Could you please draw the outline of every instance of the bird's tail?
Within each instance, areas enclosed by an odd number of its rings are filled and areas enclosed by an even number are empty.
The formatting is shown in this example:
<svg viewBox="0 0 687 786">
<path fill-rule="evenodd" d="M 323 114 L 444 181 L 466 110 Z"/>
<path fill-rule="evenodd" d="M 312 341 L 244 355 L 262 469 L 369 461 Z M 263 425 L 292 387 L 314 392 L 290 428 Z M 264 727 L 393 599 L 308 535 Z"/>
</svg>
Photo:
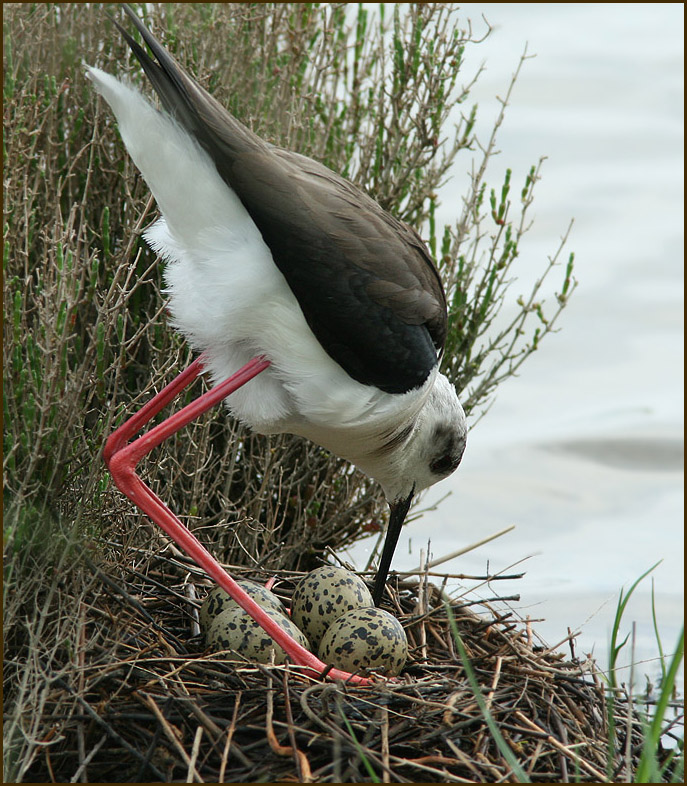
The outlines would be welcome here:
<svg viewBox="0 0 687 786">
<path fill-rule="evenodd" d="M 193 136 L 212 158 L 219 170 L 222 162 L 229 162 L 241 152 L 267 147 L 263 141 L 235 118 L 190 76 L 183 69 L 149 30 L 129 6 L 124 3 L 123 8 L 134 24 L 152 53 L 155 59 L 116 21 L 112 20 L 125 39 L 144 70 L 160 99 L 165 110 L 189 133 Z M 219 171 L 223 178 L 229 182 L 226 172 Z"/>
</svg>

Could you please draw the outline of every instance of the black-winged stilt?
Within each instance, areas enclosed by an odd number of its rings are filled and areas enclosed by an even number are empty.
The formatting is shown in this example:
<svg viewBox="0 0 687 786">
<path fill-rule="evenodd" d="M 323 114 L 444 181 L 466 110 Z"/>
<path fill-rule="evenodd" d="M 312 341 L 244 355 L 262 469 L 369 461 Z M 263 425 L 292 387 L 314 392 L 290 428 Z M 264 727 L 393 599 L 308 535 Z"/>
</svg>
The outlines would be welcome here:
<svg viewBox="0 0 687 786">
<path fill-rule="evenodd" d="M 104 456 L 117 486 L 161 527 L 281 645 L 295 663 L 320 673 L 326 666 L 287 635 L 244 592 L 134 471 L 138 461 L 173 433 L 225 398 L 233 415 L 261 434 L 290 433 L 306 437 L 349 461 L 381 484 L 390 506 L 390 520 L 372 596 L 379 603 L 399 534 L 414 494 L 452 473 L 461 461 L 466 439 L 465 417 L 454 388 L 437 369 L 446 334 L 446 302 L 439 275 L 421 238 L 348 181 L 311 159 L 264 142 L 228 113 L 175 62 L 131 9 L 124 7 L 155 59 L 115 21 L 158 94 L 165 111 L 159 112 L 137 91 L 96 68 L 88 68 L 88 76 L 115 113 L 125 145 L 158 202 L 163 217 L 144 233 L 147 241 L 166 262 L 165 277 L 173 323 L 202 355 L 110 436 Z M 128 441 L 206 368 L 216 387 L 134 441 Z M 330 670 L 332 677 L 351 678 L 348 673 Z"/>
</svg>

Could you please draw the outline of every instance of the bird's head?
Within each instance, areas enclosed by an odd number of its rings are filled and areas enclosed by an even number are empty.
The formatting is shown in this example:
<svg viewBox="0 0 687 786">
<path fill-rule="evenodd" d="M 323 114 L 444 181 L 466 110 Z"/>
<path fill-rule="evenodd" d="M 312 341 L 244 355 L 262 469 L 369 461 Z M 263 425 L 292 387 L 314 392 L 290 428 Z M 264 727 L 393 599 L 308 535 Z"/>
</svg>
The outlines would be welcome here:
<svg viewBox="0 0 687 786">
<path fill-rule="evenodd" d="M 414 421 L 397 439 L 393 447 L 393 455 L 389 456 L 389 472 L 376 478 L 380 482 L 392 510 L 410 497 L 452 474 L 460 464 L 466 446 L 467 432 L 466 418 L 454 387 L 443 374 L 438 374 L 425 402 Z"/>
<path fill-rule="evenodd" d="M 465 415 L 454 388 L 443 374 L 438 374 L 434 384 L 422 408 L 412 424 L 396 435 L 387 466 L 387 471 L 375 477 L 383 487 L 391 513 L 373 596 L 376 604 L 380 601 L 385 581 L 401 528 L 415 494 L 452 474 L 460 464 L 466 446 L 467 430 Z"/>
</svg>

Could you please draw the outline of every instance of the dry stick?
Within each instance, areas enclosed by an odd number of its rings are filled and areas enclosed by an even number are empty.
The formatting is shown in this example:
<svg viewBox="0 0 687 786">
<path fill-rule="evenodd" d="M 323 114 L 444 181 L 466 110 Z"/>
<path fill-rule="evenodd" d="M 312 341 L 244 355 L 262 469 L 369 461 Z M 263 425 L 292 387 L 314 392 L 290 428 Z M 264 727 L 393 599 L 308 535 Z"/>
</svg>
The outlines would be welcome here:
<svg viewBox="0 0 687 786">
<path fill-rule="evenodd" d="M 68 692 L 81 706 L 97 724 L 104 728 L 107 734 L 147 767 L 164 783 L 164 775 L 151 762 L 114 730 L 114 728 L 106 721 L 92 708 L 88 702 L 79 695 L 61 678 L 54 679 L 54 684 Z"/>
<path fill-rule="evenodd" d="M 514 715 L 518 717 L 526 726 L 544 735 L 547 742 L 576 763 L 595 777 L 600 783 L 607 782 L 606 776 L 574 752 L 557 740 L 538 725 L 525 716 L 520 710 L 515 710 Z"/>
<path fill-rule="evenodd" d="M 242 694 L 240 690 L 236 696 L 231 723 L 227 732 L 227 736 L 222 756 L 218 781 L 220 783 L 224 783 L 224 776 L 232 739 L 236 728 L 238 713 Z"/>
<path fill-rule="evenodd" d="M 382 781 L 384 783 L 390 783 L 389 756 L 389 726 L 388 707 L 385 705 L 381 707 L 381 750 L 383 766 Z"/>
<path fill-rule="evenodd" d="M 98 741 L 85 758 L 73 776 L 71 777 L 70 782 L 73 783 L 77 782 L 78 780 L 85 771 L 87 766 L 97 753 L 108 738 L 108 734 L 106 732 L 102 738 Z"/>
<path fill-rule="evenodd" d="M 555 707 L 551 696 L 548 696 L 548 702 L 552 717 L 555 723 L 563 744 L 567 746 L 569 744 L 567 732 L 566 728 L 562 721 L 561 717 Z M 567 766 L 567 762 L 562 753 L 559 752 L 561 772 L 562 773 L 561 782 L 568 783 L 569 781 Z"/>
<path fill-rule="evenodd" d="M 86 631 L 85 606 L 83 601 L 79 601 L 79 622 L 78 637 L 79 641 L 78 656 L 78 661 L 79 675 L 78 679 L 79 687 L 79 695 L 85 695 L 85 667 Z M 82 774 L 80 776 L 85 784 L 89 782 L 87 771 L 85 748 L 84 725 L 83 721 L 79 721 L 77 725 L 77 738 L 78 752 L 80 765 L 77 771 Z"/>
<path fill-rule="evenodd" d="M 447 698 L 445 705 L 445 709 L 442 718 L 442 722 L 449 727 L 452 723 L 452 717 L 454 713 L 454 708 L 459 698 L 460 698 L 464 695 L 465 691 L 462 689 L 451 694 Z"/>
<path fill-rule="evenodd" d="M 580 635 L 581 631 L 573 632 L 568 626 L 568 635 L 556 644 L 548 647 L 539 652 L 540 657 L 548 654 L 557 652 L 560 647 L 567 642 L 569 642 L 573 661 L 575 658 L 573 642 Z"/>
<path fill-rule="evenodd" d="M 313 723 L 332 735 L 333 744 L 335 752 L 333 759 L 333 767 L 338 768 L 340 764 L 340 754 L 343 747 L 342 742 L 346 742 L 350 750 L 359 751 L 359 743 L 346 731 L 341 727 L 320 717 L 308 704 L 308 698 L 312 693 L 321 691 L 324 695 L 335 692 L 339 711 L 343 714 L 341 702 L 337 687 L 331 684 L 316 683 L 305 690 L 300 697 L 301 707 L 306 715 Z M 366 753 L 370 761 L 376 764 L 381 770 L 385 766 L 383 761 L 378 757 L 374 751 L 367 749 Z M 335 771 L 335 776 L 339 778 L 340 774 Z M 389 776 L 394 775 L 389 768 Z M 378 706 L 369 702 L 372 707 Z"/>
<path fill-rule="evenodd" d="M 626 737 L 625 758 L 626 780 L 628 783 L 632 782 L 632 731 L 633 709 L 634 668 L 635 662 L 636 632 L 636 622 L 632 621 L 632 628 L 631 649 L 630 666 L 629 689 L 627 693 L 626 720 Z"/>
<path fill-rule="evenodd" d="M 473 762 L 450 738 L 446 737 L 445 741 L 460 762 L 476 776 L 477 783 L 483 780 L 483 773 L 475 767 Z"/>
<path fill-rule="evenodd" d="M 50 757 L 50 748 L 46 746 L 45 751 L 45 755 L 46 765 L 50 774 L 51 782 L 56 783 L 57 782 L 52 765 Z"/>
<path fill-rule="evenodd" d="M 475 781 L 450 774 L 445 770 L 440 770 L 436 768 L 428 766 L 425 762 L 445 764 L 451 764 L 455 766 L 457 760 L 442 756 L 428 756 L 417 759 L 407 759 L 392 755 L 391 760 L 396 764 L 415 768 L 421 771 L 441 776 L 442 778 L 441 782 L 474 783 Z M 500 777 L 501 773 L 494 767 L 488 767 L 492 770 L 496 770 L 496 775 Z"/>
<path fill-rule="evenodd" d="M 566 707 L 577 723 L 581 733 L 584 733 L 582 728 L 583 724 L 588 726 L 589 720 L 584 714 L 567 695 L 562 695 L 561 698 Z"/>
<path fill-rule="evenodd" d="M 377 752 L 367 747 L 368 739 L 367 733 L 371 730 L 369 725 L 366 733 L 362 736 L 362 742 L 357 739 L 353 726 L 346 716 L 343 704 L 342 695 L 339 691 L 335 696 L 335 701 L 338 712 L 344 723 L 340 730 L 341 737 L 346 740 L 356 753 L 355 759 L 350 762 L 349 769 L 353 769 L 357 771 L 359 768 L 359 763 L 362 763 L 370 776 L 374 778 L 374 773 L 372 767 L 373 762 L 380 768 L 384 766 Z"/>
<path fill-rule="evenodd" d="M 498 684 L 501 672 L 501 667 L 504 659 L 503 656 L 498 656 L 497 663 L 491 687 L 485 701 L 486 710 L 490 710 L 491 705 L 496 687 Z M 492 735 L 487 734 L 487 731 L 484 727 L 479 733 L 477 740 L 474 746 L 474 750 L 479 752 L 481 755 L 485 755 L 488 746 Z"/>
<path fill-rule="evenodd" d="M 516 525 L 512 525 L 470 545 L 450 553 L 428 563 L 408 572 L 399 572 L 398 575 L 404 577 L 420 574 L 430 569 L 471 551 L 513 530 Z"/>
<path fill-rule="evenodd" d="M 418 613 L 423 617 L 427 612 L 427 577 L 426 572 L 430 563 L 425 561 L 425 550 L 421 548 L 420 557 L 421 564 L 425 563 L 425 568 L 421 571 L 420 584 L 418 594 L 418 605 L 417 603 Z M 427 636 L 424 617 L 422 618 L 420 628 L 420 649 L 422 661 L 427 663 Z M 429 558 L 429 545 L 428 543 L 427 558 Z"/>
<path fill-rule="evenodd" d="M 290 700 L 288 680 L 289 675 L 288 664 L 287 664 L 283 679 L 285 707 L 288 732 L 295 758 L 297 769 L 301 782 L 312 782 L 312 774 L 308 759 L 305 754 L 298 749 L 295 736 L 293 717 Z"/>
<path fill-rule="evenodd" d="M 537 740 L 534 752 L 529 760 L 529 766 L 526 773 L 528 777 L 532 777 L 535 767 L 541 755 L 544 748 L 543 740 L 538 739 Z"/>
<path fill-rule="evenodd" d="M 187 693 L 186 697 L 178 696 L 177 700 L 186 705 L 188 708 L 207 731 L 211 734 L 214 739 L 220 739 L 223 733 L 222 729 L 209 718 L 203 710 L 196 704 L 194 699 L 188 694 L 188 690 L 184 682 L 181 682 L 182 689 Z"/>
<path fill-rule="evenodd" d="M 343 748 L 342 741 L 342 735 L 335 733 L 332 736 L 332 758 L 333 764 L 332 768 L 333 774 L 333 782 L 343 783 L 342 764 L 343 759 L 342 752 Z"/>
<path fill-rule="evenodd" d="M 509 581 L 522 579 L 525 575 L 525 573 L 506 574 L 500 571 L 492 575 L 479 575 L 460 573 L 450 573 L 443 571 L 433 571 L 431 570 L 426 572 L 429 577 L 447 579 L 471 580 L 489 583 L 496 581 Z M 359 572 L 362 575 L 366 575 L 375 576 L 375 571 Z M 405 575 L 409 576 L 410 574 L 398 574 L 401 578 Z"/>
<path fill-rule="evenodd" d="M 190 604 L 191 608 L 191 636 L 198 636 L 201 632 L 199 621 L 199 615 L 197 607 L 193 604 Z M 198 599 L 194 584 L 191 580 L 185 587 L 185 593 L 188 598 L 193 601 L 197 601 Z"/>
<path fill-rule="evenodd" d="M 173 730 L 150 694 L 146 694 L 136 693 L 137 696 L 141 702 L 148 706 L 156 716 L 166 735 L 180 754 L 192 773 L 200 783 L 204 783 L 204 781 L 191 762 L 190 758 L 176 736 Z"/>
<path fill-rule="evenodd" d="M 296 748 L 291 746 L 282 746 L 277 739 L 274 731 L 273 722 L 273 699 L 274 689 L 272 686 L 272 678 L 270 674 L 268 679 L 267 696 L 266 729 L 266 736 L 271 749 L 278 755 L 290 757 L 294 755 L 297 757 L 303 774 L 303 778 L 302 782 L 312 782 L 312 776 L 307 758 L 303 753 Z"/>
<path fill-rule="evenodd" d="M 447 575 L 451 578 L 480 581 L 513 580 L 522 578 L 525 573 L 505 574 L 501 571 L 493 575 L 478 575 L 459 573 L 434 572 L 430 570 L 427 575 L 441 577 Z M 211 584 L 202 570 L 193 564 L 192 560 L 180 551 L 178 556 L 168 558 L 160 554 L 156 556 L 159 560 L 197 575 L 199 579 L 208 580 L 201 585 L 209 588 Z M 222 567 L 230 573 L 241 572 L 252 573 L 256 572 L 255 568 L 248 568 L 244 565 L 227 562 L 221 562 Z M 301 572 L 291 569 L 281 569 L 275 568 L 268 571 L 278 577 L 289 578 L 299 578 Z M 148 549 L 132 546 L 126 547 L 133 553 L 148 554 Z M 121 544 L 113 540 L 99 539 L 100 543 L 121 548 Z M 362 576 L 374 576 L 376 572 L 372 570 L 353 571 Z M 342 566 L 347 567 L 349 563 L 346 563 L 328 548 L 328 552 L 332 557 L 337 559 Z M 437 565 L 456 556 L 452 554 L 435 561 L 429 565 Z M 399 577 L 416 575 L 423 571 L 418 570 L 407 573 L 396 572 Z M 490 539 L 495 538 L 509 531 L 516 525 L 493 535 Z M 477 547 L 481 542 L 465 549 L 466 552 Z M 186 599 L 181 594 L 175 593 L 181 599 Z"/>
<path fill-rule="evenodd" d="M 164 630 L 138 600 L 133 597 L 126 589 L 116 582 L 101 569 L 93 563 L 87 555 L 84 555 L 84 560 L 89 568 L 106 587 L 112 590 L 123 598 L 126 603 L 128 604 L 158 631 Z M 181 649 L 174 654 L 183 654 L 183 645 L 174 637 L 173 637 Z"/>
<path fill-rule="evenodd" d="M 203 732 L 203 727 L 199 725 L 195 733 L 191 756 L 187 773 L 186 782 L 189 783 L 193 782 L 193 773 L 195 770 L 195 764 L 197 760 L 201 740 Z"/>
<path fill-rule="evenodd" d="M 503 657 L 498 655 L 496 667 L 493 678 L 491 687 L 489 693 L 486 698 L 485 703 L 486 709 L 490 710 L 494 694 L 500 678 L 502 664 L 503 662 Z"/>
</svg>

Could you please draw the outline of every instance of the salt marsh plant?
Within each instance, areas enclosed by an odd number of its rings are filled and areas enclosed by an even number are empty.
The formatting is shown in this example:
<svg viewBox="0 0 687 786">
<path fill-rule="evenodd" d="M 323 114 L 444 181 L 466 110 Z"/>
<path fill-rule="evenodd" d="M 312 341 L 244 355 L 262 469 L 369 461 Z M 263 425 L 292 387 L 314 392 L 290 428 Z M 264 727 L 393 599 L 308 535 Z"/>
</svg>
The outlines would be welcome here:
<svg viewBox="0 0 687 786">
<path fill-rule="evenodd" d="M 141 240 L 141 231 L 156 215 L 148 191 L 123 149 L 111 117 L 84 78 L 82 59 L 138 81 L 142 76 L 100 4 L 5 5 L 5 69 L 4 382 L 6 505 L 15 510 L 11 541 L 21 532 L 22 510 L 45 506 L 57 515 L 93 524 L 102 516 L 120 518 L 126 508 L 111 490 L 99 454 L 108 432 L 189 359 L 189 350 L 165 323 L 164 298 L 160 293 L 160 265 Z M 443 365 L 473 417 L 487 406 L 500 382 L 514 373 L 551 330 L 574 286 L 571 257 L 560 265 L 561 249 L 542 263 L 543 276 L 558 265 L 562 284 L 553 304 L 540 300 L 541 279 L 524 295 L 512 286 L 539 173 L 538 162 L 517 188 L 508 169 L 502 183 L 489 185 L 486 166 L 494 152 L 495 135 L 481 143 L 474 135 L 475 114 L 461 69 L 465 48 L 478 45 L 455 8 L 447 4 L 409 6 L 407 11 L 304 4 L 141 4 L 139 11 L 165 41 L 175 56 L 236 114 L 267 139 L 315 157 L 354 180 L 399 217 L 417 227 L 427 239 L 444 277 L 450 304 L 450 333 Z M 215 531 L 230 560 L 262 559 L 296 567 L 317 551 L 350 543 L 385 514 L 378 489 L 344 463 L 293 437 L 264 438 L 248 434 L 219 411 L 176 437 L 149 469 L 151 483 L 199 527 L 239 520 L 239 540 L 221 527 Z M 440 187 L 459 157 L 476 157 L 472 182 L 454 226 L 438 227 L 434 218 Z M 492 324 L 507 298 L 519 303 L 517 317 L 497 332 Z"/>
</svg>

